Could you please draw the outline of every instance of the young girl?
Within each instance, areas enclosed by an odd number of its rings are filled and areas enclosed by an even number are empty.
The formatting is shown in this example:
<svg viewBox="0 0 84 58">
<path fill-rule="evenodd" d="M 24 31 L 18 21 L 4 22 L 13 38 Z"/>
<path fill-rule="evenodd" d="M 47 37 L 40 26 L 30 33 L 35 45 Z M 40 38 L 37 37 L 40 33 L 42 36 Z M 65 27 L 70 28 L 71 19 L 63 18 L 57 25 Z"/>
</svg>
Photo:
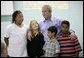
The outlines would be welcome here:
<svg viewBox="0 0 84 58">
<path fill-rule="evenodd" d="M 30 22 L 30 28 L 27 33 L 27 48 L 28 56 L 31 57 L 41 57 L 39 56 L 43 55 L 43 51 L 42 48 L 44 44 L 44 37 L 40 31 L 39 24 L 38 25 L 37 21 L 33 20 Z"/>
</svg>

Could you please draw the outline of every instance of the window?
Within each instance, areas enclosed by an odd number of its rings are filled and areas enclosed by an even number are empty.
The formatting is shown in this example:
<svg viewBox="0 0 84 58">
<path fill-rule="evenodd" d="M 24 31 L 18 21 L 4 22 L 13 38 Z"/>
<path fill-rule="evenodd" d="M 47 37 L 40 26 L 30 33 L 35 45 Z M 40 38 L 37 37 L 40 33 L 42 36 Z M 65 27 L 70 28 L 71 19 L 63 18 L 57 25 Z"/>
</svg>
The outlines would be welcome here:
<svg viewBox="0 0 84 58">
<path fill-rule="evenodd" d="M 11 15 L 13 12 L 13 1 L 1 1 L 1 15 Z"/>
<path fill-rule="evenodd" d="M 68 1 L 23 1 L 23 8 L 26 9 L 41 9 L 43 7 L 41 6 L 48 4 L 46 5 L 51 5 L 53 9 L 68 9 Z"/>
</svg>

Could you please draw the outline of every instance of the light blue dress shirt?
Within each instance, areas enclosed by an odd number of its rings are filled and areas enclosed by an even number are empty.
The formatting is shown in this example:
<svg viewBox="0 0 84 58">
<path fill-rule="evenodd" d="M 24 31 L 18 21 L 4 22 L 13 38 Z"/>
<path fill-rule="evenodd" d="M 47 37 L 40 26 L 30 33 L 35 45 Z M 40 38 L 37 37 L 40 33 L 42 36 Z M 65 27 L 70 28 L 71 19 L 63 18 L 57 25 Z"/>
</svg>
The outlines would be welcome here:
<svg viewBox="0 0 84 58">
<path fill-rule="evenodd" d="M 47 33 L 48 33 L 47 29 L 51 26 L 56 26 L 58 30 L 58 34 L 59 32 L 61 27 L 61 23 L 63 20 L 55 17 L 51 17 L 51 19 L 45 20 L 44 20 L 39 23 L 41 31 L 44 36 L 44 40 L 47 41 L 48 39 Z"/>
</svg>

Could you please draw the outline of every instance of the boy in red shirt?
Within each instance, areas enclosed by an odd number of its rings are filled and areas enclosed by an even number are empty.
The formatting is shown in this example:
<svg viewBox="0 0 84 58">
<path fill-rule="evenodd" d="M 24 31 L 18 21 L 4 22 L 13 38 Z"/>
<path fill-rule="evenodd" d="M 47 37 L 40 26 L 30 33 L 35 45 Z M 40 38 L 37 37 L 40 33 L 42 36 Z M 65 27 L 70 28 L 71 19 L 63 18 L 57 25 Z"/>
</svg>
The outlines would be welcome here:
<svg viewBox="0 0 84 58">
<path fill-rule="evenodd" d="M 79 55 L 80 50 L 81 52 L 81 48 L 77 38 L 73 37 L 75 38 L 72 38 L 71 33 L 69 31 L 70 23 L 68 21 L 64 20 L 61 24 L 61 30 L 58 35 L 57 38 L 58 42 L 59 40 L 60 48 L 60 56 L 63 57 L 78 57 Z"/>
</svg>

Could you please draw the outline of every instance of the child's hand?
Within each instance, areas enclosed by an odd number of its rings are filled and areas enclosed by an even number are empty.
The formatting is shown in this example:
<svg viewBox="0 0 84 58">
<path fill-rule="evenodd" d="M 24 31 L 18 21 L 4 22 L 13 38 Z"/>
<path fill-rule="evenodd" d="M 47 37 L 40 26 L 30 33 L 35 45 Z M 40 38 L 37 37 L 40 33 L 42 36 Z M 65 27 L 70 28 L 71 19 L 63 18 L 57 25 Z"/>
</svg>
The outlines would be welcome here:
<svg viewBox="0 0 84 58">
<path fill-rule="evenodd" d="M 31 42 L 31 36 L 32 38 L 31 32 L 30 30 L 28 33 L 28 38 Z"/>
<path fill-rule="evenodd" d="M 1 57 L 7 57 L 8 53 L 6 44 L 3 42 L 0 44 L 2 45 L 1 48 Z"/>
</svg>

